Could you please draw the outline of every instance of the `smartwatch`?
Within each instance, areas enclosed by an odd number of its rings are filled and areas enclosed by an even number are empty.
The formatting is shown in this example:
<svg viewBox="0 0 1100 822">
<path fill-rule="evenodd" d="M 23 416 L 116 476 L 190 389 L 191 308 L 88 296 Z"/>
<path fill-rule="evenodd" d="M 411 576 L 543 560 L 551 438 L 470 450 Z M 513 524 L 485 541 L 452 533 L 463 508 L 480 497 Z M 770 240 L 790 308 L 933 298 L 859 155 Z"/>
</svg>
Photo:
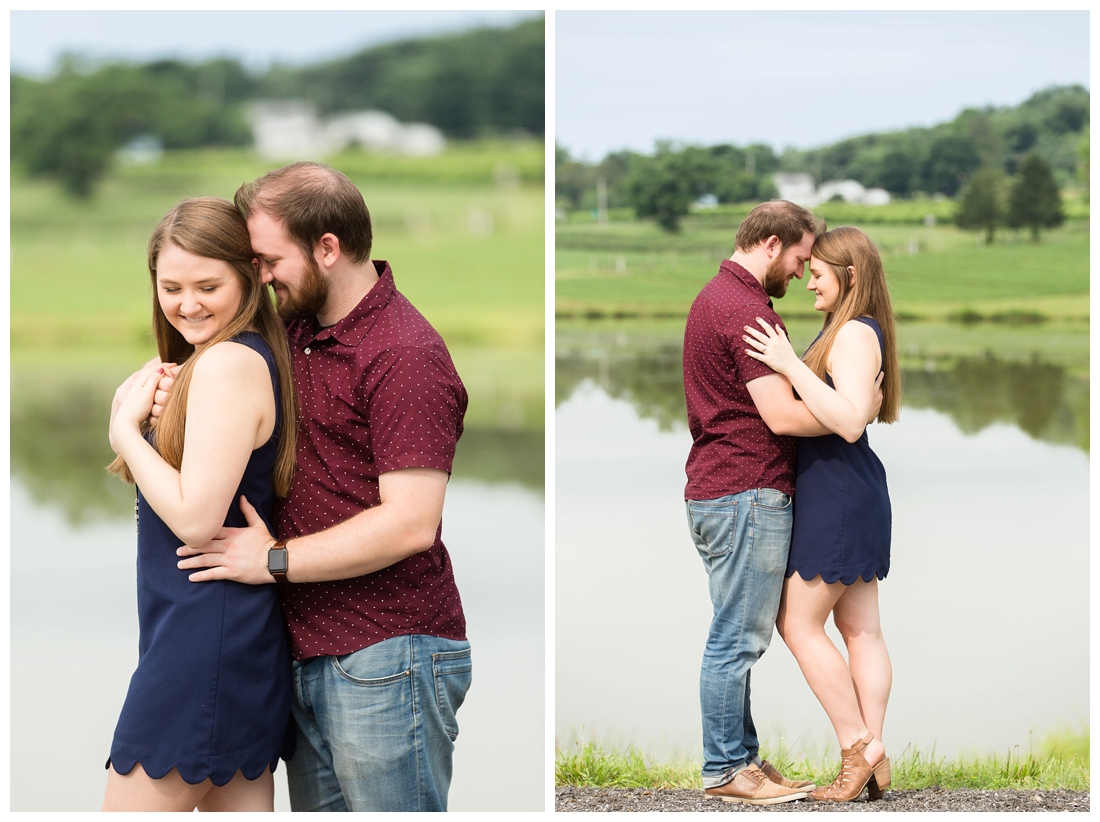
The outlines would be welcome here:
<svg viewBox="0 0 1100 822">
<path fill-rule="evenodd" d="M 267 570 L 274 578 L 277 583 L 287 581 L 288 561 L 288 552 L 285 540 L 278 540 L 268 549 L 267 566 Z"/>
</svg>

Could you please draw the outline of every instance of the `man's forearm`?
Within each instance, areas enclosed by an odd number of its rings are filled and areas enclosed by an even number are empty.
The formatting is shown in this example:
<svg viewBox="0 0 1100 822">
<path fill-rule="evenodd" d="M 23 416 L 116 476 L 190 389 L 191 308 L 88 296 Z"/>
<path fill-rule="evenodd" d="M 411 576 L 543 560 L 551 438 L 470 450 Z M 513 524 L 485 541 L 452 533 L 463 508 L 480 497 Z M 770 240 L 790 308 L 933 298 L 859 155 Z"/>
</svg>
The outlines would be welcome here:
<svg viewBox="0 0 1100 822">
<path fill-rule="evenodd" d="M 312 582 L 352 578 L 384 569 L 433 546 L 439 528 L 449 474 L 439 469 L 409 468 L 381 474 L 379 481 L 380 503 L 324 531 L 288 541 L 288 580 L 295 582 Z"/>
<path fill-rule="evenodd" d="M 763 421 L 774 434 L 793 436 L 821 436 L 831 432 L 812 415 L 803 402 L 795 399 L 791 386 L 787 379 L 780 374 L 774 373 L 754 380 L 747 383 L 747 387 L 752 398 Z"/>
<path fill-rule="evenodd" d="M 436 537 L 438 522 L 431 529 L 402 515 L 400 511 L 382 504 L 366 510 L 324 531 L 288 540 L 288 580 L 295 583 L 327 581 L 352 578 L 384 569 L 431 547 Z"/>
<path fill-rule="evenodd" d="M 776 419 L 770 422 L 766 419 L 765 421 L 773 433 L 791 436 L 811 437 L 827 435 L 831 433 L 809 410 L 803 402 L 793 399 L 790 404 L 782 409 Z"/>
</svg>

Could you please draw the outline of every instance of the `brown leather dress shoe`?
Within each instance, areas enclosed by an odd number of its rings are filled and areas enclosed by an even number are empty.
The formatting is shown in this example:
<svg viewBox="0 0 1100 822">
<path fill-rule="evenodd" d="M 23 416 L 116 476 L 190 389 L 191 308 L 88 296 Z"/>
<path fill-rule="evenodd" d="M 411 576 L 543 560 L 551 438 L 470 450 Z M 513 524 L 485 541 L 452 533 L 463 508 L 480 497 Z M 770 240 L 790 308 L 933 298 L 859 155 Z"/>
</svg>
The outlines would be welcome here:
<svg viewBox="0 0 1100 822">
<path fill-rule="evenodd" d="M 765 760 L 761 763 L 760 768 L 771 782 L 784 787 L 801 790 L 812 791 L 817 787 L 814 782 L 806 780 L 792 780 L 788 779 L 769 762 Z"/>
<path fill-rule="evenodd" d="M 755 805 L 767 805 L 783 803 L 807 798 L 808 790 L 787 788 L 772 782 L 760 768 L 754 765 L 750 765 L 735 776 L 733 780 L 721 786 L 705 789 L 705 797 L 720 799 L 726 802 Z"/>
</svg>

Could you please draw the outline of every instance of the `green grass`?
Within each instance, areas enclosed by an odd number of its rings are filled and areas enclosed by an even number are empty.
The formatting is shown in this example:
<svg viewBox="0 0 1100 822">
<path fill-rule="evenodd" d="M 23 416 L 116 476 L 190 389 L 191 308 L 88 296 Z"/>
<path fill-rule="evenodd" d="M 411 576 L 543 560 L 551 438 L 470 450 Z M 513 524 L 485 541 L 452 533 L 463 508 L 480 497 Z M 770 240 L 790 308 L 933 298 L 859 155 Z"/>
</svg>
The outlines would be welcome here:
<svg viewBox="0 0 1100 822">
<path fill-rule="evenodd" d="M 375 239 L 371 257 L 391 261 L 397 285 L 444 336 L 471 395 L 467 426 L 537 430 L 544 426 L 544 250 L 543 143 L 532 141 L 485 141 L 453 145 L 440 157 L 416 159 L 347 152 L 328 161 L 360 186 L 371 212 Z M 16 371 L 61 370 L 76 362 L 127 373 L 154 353 L 148 338 L 151 292 L 145 258 L 146 241 L 157 221 L 181 198 L 199 195 L 231 197 L 239 185 L 274 166 L 245 150 L 170 152 L 156 167 L 118 168 L 106 177 L 89 201 L 74 201 L 49 181 L 30 180 L 13 171 L 11 190 L 10 300 L 12 365 Z"/>
<path fill-rule="evenodd" d="M 1062 730 L 1046 736 L 1036 751 L 1010 750 L 1001 755 L 961 756 L 950 760 L 907 747 L 899 754 L 891 757 L 891 787 L 895 790 L 919 790 L 936 786 L 946 789 L 1011 790 L 1090 790 L 1089 732 Z M 557 750 L 555 766 L 556 784 L 598 788 L 701 789 L 699 763 L 685 756 L 662 762 L 653 761 L 636 749 L 606 749 L 592 743 L 578 743 L 569 751 Z M 827 755 L 795 759 L 784 749 L 773 751 L 762 749 L 761 754 L 790 778 L 811 780 L 820 785 L 830 784 L 839 770 L 839 758 Z"/>
<path fill-rule="evenodd" d="M 831 225 L 852 224 L 857 225 L 886 224 L 902 225 L 953 224 L 957 201 L 944 197 L 930 198 L 896 199 L 883 206 L 874 206 L 851 204 L 840 201 L 823 203 L 813 209 Z M 695 210 L 691 219 L 698 223 L 740 221 L 756 206 L 755 202 L 721 204 L 715 208 Z M 1090 216 L 1090 205 L 1087 191 L 1073 187 L 1062 190 L 1063 210 L 1067 220 L 1088 220 Z M 578 225 L 591 224 L 596 217 L 593 211 L 579 210 L 565 214 L 565 222 Z M 628 207 L 609 209 L 608 216 L 611 221 L 629 221 L 634 219 L 634 210 Z"/>
<path fill-rule="evenodd" d="M 829 225 L 853 222 L 865 229 L 881 251 L 896 311 L 904 319 L 991 321 L 1009 325 L 1056 320 L 1083 321 L 1089 318 L 1089 233 L 1086 221 L 1070 222 L 1063 228 L 1045 233 L 1038 245 L 1010 232 L 1000 232 L 994 245 L 986 246 L 976 235 L 948 225 L 873 223 L 842 219 Z M 699 215 L 686 219 L 681 234 L 664 234 L 653 223 L 625 220 L 604 225 L 566 221 L 556 229 L 556 312 L 559 317 L 659 318 L 685 316 L 698 291 L 717 272 L 719 263 L 731 253 L 737 225 L 744 214 L 731 210 L 717 214 Z M 817 316 L 803 281 L 793 280 L 787 296 L 776 305 L 785 318 Z"/>
</svg>

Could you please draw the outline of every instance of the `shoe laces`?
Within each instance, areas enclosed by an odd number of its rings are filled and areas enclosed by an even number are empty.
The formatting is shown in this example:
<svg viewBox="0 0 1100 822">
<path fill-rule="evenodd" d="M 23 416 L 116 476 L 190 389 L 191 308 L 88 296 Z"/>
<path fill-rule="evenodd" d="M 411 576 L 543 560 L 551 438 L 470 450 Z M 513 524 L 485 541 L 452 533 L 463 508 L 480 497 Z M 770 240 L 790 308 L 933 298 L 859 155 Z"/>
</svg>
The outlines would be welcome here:
<svg viewBox="0 0 1100 822">
<path fill-rule="evenodd" d="M 745 768 L 742 772 L 758 784 L 762 784 L 768 778 L 761 769 L 757 768 Z"/>
</svg>

